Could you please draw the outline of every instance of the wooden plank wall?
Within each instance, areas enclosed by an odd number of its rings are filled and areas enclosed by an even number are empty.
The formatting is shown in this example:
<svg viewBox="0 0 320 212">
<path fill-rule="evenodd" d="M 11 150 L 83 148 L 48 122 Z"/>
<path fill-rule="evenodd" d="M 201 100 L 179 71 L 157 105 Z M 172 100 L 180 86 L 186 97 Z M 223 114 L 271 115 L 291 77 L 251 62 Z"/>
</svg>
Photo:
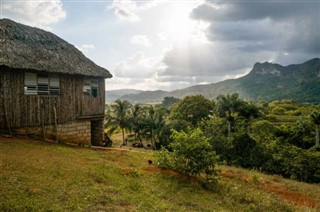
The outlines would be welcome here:
<svg viewBox="0 0 320 212">
<path fill-rule="evenodd" d="M 79 76 L 64 74 L 60 74 L 60 96 L 54 96 L 24 95 L 24 70 L 14 70 L 0 66 L 0 129 L 8 128 L 6 122 L 8 120 L 12 128 L 21 127 L 47 125 L 54 124 L 54 107 L 56 108 L 57 114 L 57 120 L 58 124 L 67 123 L 65 122 L 73 121 L 82 116 L 100 115 L 104 114 L 105 100 L 105 87 L 103 78 L 99 78 L 99 94 L 96 98 L 90 95 L 84 95 L 82 91 L 83 89 L 83 76 Z"/>
</svg>

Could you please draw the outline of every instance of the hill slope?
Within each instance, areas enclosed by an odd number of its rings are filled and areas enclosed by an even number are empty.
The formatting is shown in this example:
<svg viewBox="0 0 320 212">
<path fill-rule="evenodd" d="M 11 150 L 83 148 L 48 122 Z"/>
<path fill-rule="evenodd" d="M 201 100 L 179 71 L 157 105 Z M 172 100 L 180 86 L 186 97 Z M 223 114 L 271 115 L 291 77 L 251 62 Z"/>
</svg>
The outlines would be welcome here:
<svg viewBox="0 0 320 212">
<path fill-rule="evenodd" d="M 138 94 L 142 92 L 143 92 L 143 90 L 127 89 L 121 89 L 117 90 L 106 90 L 106 95 L 105 93 L 106 98 L 106 102 L 112 102 L 116 100 L 121 98 L 123 96 L 131 94 Z"/>
<path fill-rule="evenodd" d="M 219 183 L 214 191 L 205 190 L 196 180 L 168 170 L 162 170 L 148 164 L 147 160 L 153 158 L 151 151 L 137 151 L 109 149 L 104 151 L 86 148 L 68 146 L 18 138 L 6 138 L 0 137 L 0 163 L 1 167 L 0 178 L 0 211 L 7 211 L 140 211 L 278 211 L 316 211 L 320 209 L 320 185 L 314 185 L 287 180 L 276 176 L 269 176 L 253 171 L 222 166 L 220 174 Z"/>
<path fill-rule="evenodd" d="M 165 96 L 173 96 L 178 98 L 182 98 L 189 95 L 201 94 L 208 98 L 213 99 L 217 97 L 220 94 L 235 93 L 233 92 L 239 93 L 240 97 L 248 100 L 257 101 L 261 100 L 268 101 L 279 99 L 294 99 L 303 102 L 320 102 L 320 58 L 316 58 L 300 64 L 283 66 L 266 62 L 264 63 L 256 63 L 253 67 L 249 74 L 240 78 L 227 80 L 221 82 L 204 85 L 198 85 L 179 90 L 171 91 L 173 92 L 159 91 L 150 92 L 150 91 L 142 92 L 138 94 L 121 96 L 121 99 L 125 99 L 134 102 L 161 102 Z"/>
</svg>

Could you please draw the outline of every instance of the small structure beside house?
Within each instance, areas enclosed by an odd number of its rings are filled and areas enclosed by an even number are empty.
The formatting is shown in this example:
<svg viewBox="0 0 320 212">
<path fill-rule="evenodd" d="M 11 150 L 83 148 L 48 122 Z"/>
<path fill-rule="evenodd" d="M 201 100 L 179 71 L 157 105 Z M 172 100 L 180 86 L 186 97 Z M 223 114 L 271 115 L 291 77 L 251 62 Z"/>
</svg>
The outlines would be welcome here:
<svg viewBox="0 0 320 212">
<path fill-rule="evenodd" d="M 107 70 L 97 65 L 83 55 L 77 48 L 51 33 L 40 29 L 27 26 L 8 19 L 0 19 L 0 132 L 23 134 L 35 134 L 51 139 L 80 144 L 100 145 L 103 140 L 103 125 L 105 105 L 105 78 L 113 77 Z"/>
</svg>

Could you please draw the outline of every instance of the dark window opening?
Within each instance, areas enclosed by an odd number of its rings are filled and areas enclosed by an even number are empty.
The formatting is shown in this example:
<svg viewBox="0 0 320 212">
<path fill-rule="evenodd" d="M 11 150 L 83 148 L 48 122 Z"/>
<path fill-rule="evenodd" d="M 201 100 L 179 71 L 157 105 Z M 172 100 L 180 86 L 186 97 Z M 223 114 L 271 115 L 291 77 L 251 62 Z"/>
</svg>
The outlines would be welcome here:
<svg viewBox="0 0 320 212">
<path fill-rule="evenodd" d="M 99 92 L 98 85 L 98 81 L 96 80 L 92 80 L 91 83 L 91 94 L 93 97 L 97 97 L 99 95 L 98 90 Z"/>
<path fill-rule="evenodd" d="M 83 94 L 86 95 L 90 95 L 94 97 L 100 96 L 99 95 L 99 81 L 97 80 L 93 80 L 85 79 L 83 82 Z"/>
</svg>

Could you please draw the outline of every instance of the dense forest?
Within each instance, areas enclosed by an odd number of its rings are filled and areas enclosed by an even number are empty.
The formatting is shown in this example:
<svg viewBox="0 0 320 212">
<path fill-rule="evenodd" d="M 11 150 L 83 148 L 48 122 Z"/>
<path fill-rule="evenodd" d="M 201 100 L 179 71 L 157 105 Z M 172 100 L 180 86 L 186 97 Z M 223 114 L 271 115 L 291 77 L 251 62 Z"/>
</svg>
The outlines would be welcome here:
<svg viewBox="0 0 320 212">
<path fill-rule="evenodd" d="M 106 131 L 109 136 L 117 130 L 122 133 L 123 145 L 132 145 L 138 147 L 146 147 L 146 140 L 151 148 L 157 150 L 159 158 L 158 166 L 168 168 L 191 175 L 197 175 L 204 172 L 210 176 L 214 174 L 213 163 L 220 163 L 258 170 L 265 173 L 276 174 L 292 179 L 313 183 L 320 183 L 320 147 L 319 142 L 320 106 L 318 105 L 300 103 L 293 100 L 280 100 L 269 102 L 250 102 L 240 99 L 237 93 L 222 95 L 212 100 L 208 99 L 201 95 L 188 96 L 181 100 L 173 97 L 165 97 L 160 105 L 133 105 L 127 101 L 118 100 L 106 107 L 107 112 Z"/>
</svg>

